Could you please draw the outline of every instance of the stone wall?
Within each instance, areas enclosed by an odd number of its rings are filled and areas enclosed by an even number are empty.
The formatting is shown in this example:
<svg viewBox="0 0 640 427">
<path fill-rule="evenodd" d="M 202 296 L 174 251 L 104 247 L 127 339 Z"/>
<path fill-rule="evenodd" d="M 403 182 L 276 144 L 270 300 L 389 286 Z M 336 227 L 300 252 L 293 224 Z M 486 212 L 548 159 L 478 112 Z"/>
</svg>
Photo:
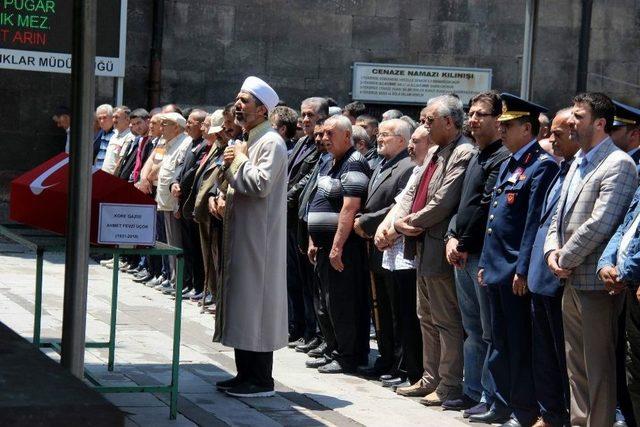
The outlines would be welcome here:
<svg viewBox="0 0 640 427">
<path fill-rule="evenodd" d="M 524 3 L 504 0 L 333 0 L 165 0 L 161 101 L 189 105 L 220 106 L 233 99 L 244 77 L 253 74 L 264 77 L 290 105 L 297 106 L 302 98 L 313 95 L 332 96 L 342 104 L 350 101 L 352 63 L 357 61 L 489 68 L 493 69 L 493 87 L 499 90 L 519 94 L 520 70 L 524 25 Z M 52 124 L 51 113 L 55 106 L 69 103 L 69 75 L 0 70 L 4 101 L 0 107 L 0 182 L 20 170 L 26 170 L 62 149 L 65 135 Z M 639 91 L 640 3 L 634 0 L 609 0 L 594 3 L 588 86 L 634 103 L 640 103 Z M 575 90 L 581 0 L 540 0 L 534 59 L 532 99 L 554 110 L 567 105 Z M 126 74 L 123 102 L 131 107 L 146 106 L 151 35 L 151 0 L 129 0 Z M 98 103 L 113 100 L 113 79 L 99 78 L 96 82 Z"/>
</svg>

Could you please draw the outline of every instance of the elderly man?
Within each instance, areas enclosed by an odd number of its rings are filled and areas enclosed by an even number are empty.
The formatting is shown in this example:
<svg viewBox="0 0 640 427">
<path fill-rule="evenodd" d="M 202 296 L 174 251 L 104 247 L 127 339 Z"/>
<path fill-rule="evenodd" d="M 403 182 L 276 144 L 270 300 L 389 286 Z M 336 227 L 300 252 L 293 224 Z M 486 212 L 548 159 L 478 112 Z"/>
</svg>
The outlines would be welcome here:
<svg viewBox="0 0 640 427">
<path fill-rule="evenodd" d="M 478 264 L 484 239 L 484 231 L 487 221 L 490 201 L 501 165 L 510 154 L 500 139 L 498 118 L 502 110 L 502 101 L 498 92 L 490 91 L 475 95 L 469 102 L 468 125 L 479 151 L 470 161 L 464 180 L 460 203 L 457 212 L 451 220 L 446 238 L 446 254 L 448 262 L 455 267 L 456 291 L 466 337 L 464 343 L 464 370 L 463 397 L 443 402 L 443 408 L 451 410 L 463 410 L 466 417 L 488 411 L 495 398 L 495 388 L 488 366 L 488 352 L 491 342 L 491 319 L 487 289 L 477 283 Z"/>
<path fill-rule="evenodd" d="M 571 392 L 570 415 L 572 425 L 609 426 L 613 424 L 616 405 L 616 373 L 615 352 L 618 329 L 618 317 L 623 309 L 624 294 L 619 292 L 606 277 L 604 285 L 597 280 L 596 271 L 598 260 L 609 239 L 622 220 L 637 187 L 638 177 L 635 164 L 629 156 L 616 147 L 609 136 L 615 118 L 615 105 L 605 94 L 589 92 L 576 95 L 573 100 L 572 116 L 569 120 L 571 138 L 576 140 L 580 148 L 564 182 L 557 208 L 550 225 L 544 247 L 547 262 L 553 273 L 565 282 L 562 308 L 567 364 Z"/>
<path fill-rule="evenodd" d="M 116 107 L 113 114 L 114 135 L 110 139 L 106 151 L 102 168 L 103 171 L 113 175 L 117 175 L 120 162 L 124 155 L 129 144 L 135 139 L 135 135 L 130 131 L 130 118 L 131 110 L 125 106 Z"/>
<path fill-rule="evenodd" d="M 167 243 L 173 246 L 183 247 L 182 234 L 180 224 L 176 214 L 179 210 L 179 201 L 171 192 L 171 185 L 174 181 L 174 177 L 177 166 L 181 163 L 190 144 L 190 139 L 184 132 L 186 124 L 184 117 L 177 113 L 162 113 L 161 118 L 161 124 L 163 142 L 162 146 L 156 147 L 154 157 L 160 161 L 157 178 L 157 186 L 155 198 L 157 205 L 157 210 L 163 214 L 164 223 Z M 168 292 L 175 287 L 176 279 L 176 256 L 169 256 L 169 262 L 170 278 L 155 288 L 164 292 Z"/>
<path fill-rule="evenodd" d="M 543 247 L 552 217 L 556 210 L 562 186 L 575 155 L 579 148 L 575 140 L 571 140 L 568 122 L 572 111 L 568 108 L 559 111 L 553 119 L 549 140 L 553 148 L 553 154 L 563 159 L 558 173 L 550 185 L 543 202 L 539 228 L 536 235 L 531 255 L 528 278 L 528 287 L 531 293 L 533 377 L 536 397 L 540 411 L 541 417 L 534 426 L 538 427 L 567 425 L 569 421 L 568 411 L 569 405 L 569 390 L 565 358 L 561 303 L 564 288 L 557 277 L 552 274 L 545 261 Z"/>
<path fill-rule="evenodd" d="M 204 284 L 204 269 L 198 229 L 191 212 L 183 213 L 184 206 L 194 181 L 194 177 L 200 163 L 209 150 L 209 146 L 202 136 L 202 124 L 207 114 L 203 109 L 193 109 L 186 120 L 186 133 L 191 139 L 190 145 L 186 148 L 183 158 L 175 169 L 173 181 L 170 187 L 172 195 L 178 199 L 179 203 L 178 213 L 181 230 L 185 261 L 184 282 L 183 293 L 189 297 L 197 295 L 202 293 Z"/>
<path fill-rule="evenodd" d="M 99 125 L 100 129 L 96 135 L 93 142 L 93 159 L 95 167 L 101 168 L 103 164 L 110 138 L 114 135 L 113 116 L 113 107 L 108 104 L 103 104 L 98 106 L 95 112 L 95 115 Z"/>
<path fill-rule="evenodd" d="M 272 376 L 273 351 L 286 346 L 287 340 L 286 263 L 286 211 L 287 150 L 284 141 L 270 125 L 267 114 L 278 104 L 278 95 L 269 85 L 260 79 L 252 76 L 247 78 L 236 98 L 235 109 L 236 123 L 242 126 L 247 140 L 227 147 L 224 153 L 224 175 L 229 184 L 225 208 L 224 229 L 223 281 L 217 308 L 215 340 L 234 348 L 237 377 L 217 383 L 218 388 L 235 397 L 274 396 L 274 384 Z"/>
<path fill-rule="evenodd" d="M 390 374 L 394 379 L 405 375 L 400 372 L 401 355 L 399 320 L 400 310 L 404 309 L 399 306 L 396 291 L 397 286 L 392 273 L 382 268 L 382 252 L 375 247 L 372 239 L 378 227 L 395 203 L 395 198 L 406 185 L 414 165 L 408 155 L 407 146 L 412 132 L 407 122 L 397 119 L 381 122 L 378 135 L 378 153 L 383 159 L 380 165 L 374 170 L 369 184 L 366 201 L 361 215 L 357 216 L 353 230 L 369 244 L 369 268 L 372 273 L 374 294 L 377 300 L 371 302 L 374 309 L 374 319 L 380 356 L 371 368 L 359 369 L 360 373 L 374 377 Z"/>
<path fill-rule="evenodd" d="M 298 203 L 303 186 L 298 185 L 301 181 L 306 181 L 317 163 L 321 154 L 314 140 L 314 128 L 317 122 L 326 118 L 328 114 L 328 104 L 325 98 L 318 97 L 311 97 L 302 101 L 301 108 L 302 123 L 305 134 L 296 144 L 290 154 L 288 163 L 287 208 L 287 285 L 289 306 L 291 310 L 289 314 L 290 347 L 295 347 L 297 351 L 305 353 L 318 346 L 321 341 L 319 337 L 313 302 L 312 281 L 313 268 L 305 254 L 300 251 L 298 245 Z"/>
<path fill-rule="evenodd" d="M 412 259 L 416 255 L 418 299 L 418 311 L 423 341 L 423 374 L 422 379 L 410 386 L 396 389 L 399 395 L 422 396 L 421 403 L 427 405 L 439 405 L 446 400 L 458 398 L 462 395 L 463 345 L 464 333 L 457 301 L 453 268 L 446 262 L 444 237 L 450 220 L 459 202 L 465 170 L 476 149 L 461 132 L 464 114 L 462 104 L 458 98 L 448 95 L 429 99 L 427 106 L 426 128 L 430 131 L 431 142 L 436 146 L 426 159 L 422 174 L 399 203 L 395 229 L 406 236 L 414 238 L 406 241 L 405 256 Z"/>
<path fill-rule="evenodd" d="M 382 267 L 390 272 L 395 284 L 395 291 L 398 309 L 398 329 L 400 333 L 400 340 L 403 372 L 412 385 L 422 378 L 422 340 L 420 326 L 415 308 L 417 304 L 416 271 L 414 259 L 404 259 L 405 236 L 397 232 L 394 227 L 399 206 L 396 202 L 384 219 L 378 227 L 374 240 L 375 245 L 379 250 L 384 251 L 382 258 Z M 402 200 L 405 195 L 413 186 L 422 173 L 422 167 L 430 149 L 435 148 L 431 142 L 429 132 L 426 127 L 421 126 L 413 132 L 407 148 L 411 160 L 415 163 L 410 178 L 400 194 L 395 198 L 395 202 Z M 397 384 L 398 378 L 381 377 L 383 386 Z"/>
<path fill-rule="evenodd" d="M 397 119 L 401 118 L 404 114 L 400 110 L 396 109 L 389 109 L 391 110 L 386 110 L 382 115 L 382 120 L 384 121 L 393 119 Z"/>
<path fill-rule="evenodd" d="M 364 243 L 353 231 L 354 220 L 364 201 L 371 172 L 365 158 L 353 148 L 351 136 L 352 123 L 345 116 L 333 116 L 325 121 L 323 129 L 323 142 L 334 159 L 331 168 L 318 178 L 317 189 L 309 204 L 308 225 L 310 239 L 308 253 L 311 262 L 315 263 L 320 283 L 323 307 L 328 311 L 332 329 L 325 337 L 329 356 L 319 359 L 325 363 L 318 367 L 320 373 L 354 372 L 358 365 L 364 364 L 367 358 L 369 321 L 367 297 L 368 274 L 366 268 L 366 253 Z"/>
</svg>

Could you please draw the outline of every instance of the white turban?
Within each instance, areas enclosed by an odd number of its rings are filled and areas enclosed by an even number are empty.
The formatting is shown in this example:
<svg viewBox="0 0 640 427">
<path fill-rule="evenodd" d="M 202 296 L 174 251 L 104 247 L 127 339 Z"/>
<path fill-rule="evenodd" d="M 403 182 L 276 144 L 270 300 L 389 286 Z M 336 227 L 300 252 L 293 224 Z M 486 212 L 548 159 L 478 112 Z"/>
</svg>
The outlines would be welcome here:
<svg viewBox="0 0 640 427">
<path fill-rule="evenodd" d="M 276 92 L 264 81 L 254 76 L 249 76 L 244 82 L 241 88 L 241 91 L 245 91 L 250 93 L 262 102 L 267 108 L 269 112 L 276 107 L 279 101 L 279 98 Z"/>
</svg>

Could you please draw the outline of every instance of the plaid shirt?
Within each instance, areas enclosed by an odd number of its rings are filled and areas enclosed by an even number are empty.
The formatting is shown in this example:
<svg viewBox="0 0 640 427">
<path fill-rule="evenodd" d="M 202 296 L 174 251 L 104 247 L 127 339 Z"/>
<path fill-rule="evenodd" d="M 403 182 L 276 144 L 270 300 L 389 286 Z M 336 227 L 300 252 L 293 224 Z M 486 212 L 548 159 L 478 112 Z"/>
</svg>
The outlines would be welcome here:
<svg viewBox="0 0 640 427">
<path fill-rule="evenodd" d="M 559 267 L 574 270 L 567 281 L 578 290 L 604 290 L 603 285 L 598 281 L 596 273 L 598 260 L 606 245 L 625 215 L 638 185 L 638 177 L 635 164 L 631 158 L 615 146 L 610 138 L 605 138 L 596 149 L 598 150 L 582 171 L 582 178 L 572 192 L 572 198 L 567 198 L 573 175 L 578 169 L 577 161 L 573 163 L 563 184 L 557 210 L 552 219 L 544 246 L 545 254 L 553 250 L 560 249 Z"/>
</svg>

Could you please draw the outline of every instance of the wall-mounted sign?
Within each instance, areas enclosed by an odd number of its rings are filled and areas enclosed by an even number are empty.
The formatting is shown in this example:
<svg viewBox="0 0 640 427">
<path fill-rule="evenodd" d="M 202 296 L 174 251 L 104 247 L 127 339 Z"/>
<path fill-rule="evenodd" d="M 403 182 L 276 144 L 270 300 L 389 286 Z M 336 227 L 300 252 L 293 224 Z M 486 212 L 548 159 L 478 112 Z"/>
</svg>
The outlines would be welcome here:
<svg viewBox="0 0 640 427">
<path fill-rule="evenodd" d="M 10 69 L 64 73 L 71 73 L 72 23 L 72 12 L 73 0 L 0 0 L 0 68 Z M 127 0 L 97 0 L 96 76 L 124 77 L 125 70 Z"/>
<path fill-rule="evenodd" d="M 151 246 L 155 245 L 155 237 L 156 205 L 100 203 L 98 234 L 98 243 L 102 244 L 121 245 L 140 245 Z"/>
<path fill-rule="evenodd" d="M 456 93 L 465 104 L 476 94 L 491 89 L 492 69 L 464 68 L 370 63 L 357 63 L 353 65 L 352 99 L 357 100 L 378 103 L 403 104 L 415 104 L 424 105 L 429 98 L 449 93 Z"/>
</svg>

